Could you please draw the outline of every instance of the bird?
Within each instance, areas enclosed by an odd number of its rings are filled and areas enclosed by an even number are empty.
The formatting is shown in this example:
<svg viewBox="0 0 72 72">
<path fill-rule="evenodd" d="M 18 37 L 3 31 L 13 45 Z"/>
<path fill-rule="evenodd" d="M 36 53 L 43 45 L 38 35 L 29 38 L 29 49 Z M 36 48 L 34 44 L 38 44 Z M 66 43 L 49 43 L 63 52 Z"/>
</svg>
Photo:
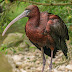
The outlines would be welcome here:
<svg viewBox="0 0 72 72">
<path fill-rule="evenodd" d="M 39 8 L 35 5 L 30 5 L 26 7 L 23 13 L 22 13 L 9 23 L 7 27 L 5 29 L 2 34 L 3 37 L 4 35 L 10 26 L 20 19 L 26 17 L 28 17 L 28 20 L 25 26 L 25 31 L 28 38 L 42 53 L 43 64 L 42 71 L 40 72 L 44 72 L 45 65 L 46 63 L 45 54 L 51 57 L 51 59 L 49 67 L 49 72 L 51 72 L 52 68 L 52 60 L 54 56 L 55 58 L 56 52 L 60 51 L 58 50 L 62 50 L 62 51 L 66 58 L 68 58 L 67 54 L 68 50 L 67 43 L 66 45 L 66 40 L 69 40 L 68 30 L 67 27 L 61 18 L 57 15 L 51 14 L 53 13 L 48 13 L 47 11 L 45 12 L 40 12 Z"/>
</svg>

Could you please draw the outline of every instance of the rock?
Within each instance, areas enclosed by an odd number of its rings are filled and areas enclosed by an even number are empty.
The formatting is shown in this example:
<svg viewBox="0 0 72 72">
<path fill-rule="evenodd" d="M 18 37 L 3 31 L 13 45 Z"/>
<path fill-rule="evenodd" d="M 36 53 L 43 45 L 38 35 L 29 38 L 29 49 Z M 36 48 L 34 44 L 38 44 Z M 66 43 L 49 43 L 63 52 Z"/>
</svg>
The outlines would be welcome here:
<svg viewBox="0 0 72 72">
<path fill-rule="evenodd" d="M 23 34 L 21 33 L 9 33 L 11 34 L 7 34 L 9 35 L 4 39 L 3 44 L 7 46 L 8 47 L 10 47 L 18 44 L 18 43 L 23 41 Z"/>
<path fill-rule="evenodd" d="M 34 67 L 34 63 L 29 62 L 25 62 L 22 64 L 23 68 L 24 69 L 29 70 Z"/>
<path fill-rule="evenodd" d="M 65 70 L 65 67 L 67 66 L 63 65 L 61 66 L 59 66 L 58 70 Z"/>
<path fill-rule="evenodd" d="M 18 47 L 21 48 L 26 49 L 24 48 L 29 48 L 29 45 L 25 43 L 25 41 L 21 42 L 23 43 L 20 43 Z"/>
<path fill-rule="evenodd" d="M 21 69 L 22 67 L 22 62 L 16 62 L 16 68 Z"/>
<path fill-rule="evenodd" d="M 25 70 L 21 69 L 19 70 L 22 72 L 27 72 Z"/>
<path fill-rule="evenodd" d="M 1 53 L 0 54 L 0 72 L 12 72 L 12 67 L 9 63 L 7 58 Z"/>
<path fill-rule="evenodd" d="M 23 42 L 19 44 L 18 48 L 19 47 L 22 48 L 26 49 L 24 48 L 30 48 L 28 47 L 33 48 L 35 48 L 35 46 L 31 43 L 26 35 L 25 34 Z"/>
<path fill-rule="evenodd" d="M 70 64 L 66 66 L 66 69 L 71 70 L 72 70 L 72 65 Z"/>
<path fill-rule="evenodd" d="M 15 55 L 11 57 L 13 58 L 11 59 L 13 59 L 15 63 L 19 61 L 20 61 L 23 56 Z"/>
<path fill-rule="evenodd" d="M 54 69 L 53 72 L 60 72 L 56 69 Z"/>
<path fill-rule="evenodd" d="M 36 64 L 39 64 L 40 62 L 41 61 L 36 61 Z"/>
<path fill-rule="evenodd" d="M 25 43 L 29 45 L 30 47 L 32 44 L 29 40 L 27 36 L 25 34 L 24 39 Z"/>
<path fill-rule="evenodd" d="M 14 67 L 13 72 L 20 72 L 20 70 L 15 68 Z"/>
</svg>

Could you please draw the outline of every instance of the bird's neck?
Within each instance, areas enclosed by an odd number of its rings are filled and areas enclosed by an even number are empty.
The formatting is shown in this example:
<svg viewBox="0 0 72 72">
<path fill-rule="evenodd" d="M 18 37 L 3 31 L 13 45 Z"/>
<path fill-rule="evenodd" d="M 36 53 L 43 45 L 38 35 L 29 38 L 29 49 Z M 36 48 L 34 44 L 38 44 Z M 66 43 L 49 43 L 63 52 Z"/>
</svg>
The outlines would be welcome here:
<svg viewBox="0 0 72 72">
<path fill-rule="evenodd" d="M 26 34 L 29 39 L 33 38 L 34 34 L 38 32 L 37 31 L 39 27 L 39 20 L 40 20 L 39 16 L 37 17 L 36 15 L 35 17 L 29 18 L 28 22 L 26 24 L 25 28 Z"/>
<path fill-rule="evenodd" d="M 30 18 L 29 19 L 27 23 L 29 26 L 30 27 L 32 28 L 33 26 L 34 28 L 39 26 L 40 22 L 39 24 L 40 20 L 40 14 L 39 14 L 37 15 L 36 15 Z"/>
</svg>

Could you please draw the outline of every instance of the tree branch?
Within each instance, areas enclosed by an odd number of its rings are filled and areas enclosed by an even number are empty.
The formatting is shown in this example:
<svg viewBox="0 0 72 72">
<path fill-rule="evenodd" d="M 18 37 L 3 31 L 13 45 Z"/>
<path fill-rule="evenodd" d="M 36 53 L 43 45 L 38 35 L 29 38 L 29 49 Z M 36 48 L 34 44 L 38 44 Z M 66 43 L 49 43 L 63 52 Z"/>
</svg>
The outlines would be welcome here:
<svg viewBox="0 0 72 72">
<path fill-rule="evenodd" d="M 59 3 L 58 4 L 50 3 L 52 4 L 45 3 L 41 3 L 32 1 L 26 0 L 17 0 L 19 1 L 26 2 L 38 5 L 50 6 L 61 6 L 72 5 L 72 1 L 71 3 L 61 3 L 63 4 Z"/>
</svg>

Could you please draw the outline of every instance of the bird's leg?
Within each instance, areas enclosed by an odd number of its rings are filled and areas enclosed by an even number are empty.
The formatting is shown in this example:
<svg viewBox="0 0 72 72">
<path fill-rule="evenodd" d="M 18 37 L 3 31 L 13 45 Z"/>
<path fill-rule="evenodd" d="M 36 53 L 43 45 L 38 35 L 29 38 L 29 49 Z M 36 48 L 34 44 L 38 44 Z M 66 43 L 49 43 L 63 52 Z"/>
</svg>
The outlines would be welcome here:
<svg viewBox="0 0 72 72">
<path fill-rule="evenodd" d="M 42 72 L 44 71 L 46 60 L 44 55 L 44 51 L 42 47 L 41 49 L 42 52 L 43 64 Z"/>
<path fill-rule="evenodd" d="M 51 61 L 49 67 L 49 72 L 51 72 L 52 68 L 52 62 L 53 54 L 53 50 L 51 50 Z"/>
</svg>

